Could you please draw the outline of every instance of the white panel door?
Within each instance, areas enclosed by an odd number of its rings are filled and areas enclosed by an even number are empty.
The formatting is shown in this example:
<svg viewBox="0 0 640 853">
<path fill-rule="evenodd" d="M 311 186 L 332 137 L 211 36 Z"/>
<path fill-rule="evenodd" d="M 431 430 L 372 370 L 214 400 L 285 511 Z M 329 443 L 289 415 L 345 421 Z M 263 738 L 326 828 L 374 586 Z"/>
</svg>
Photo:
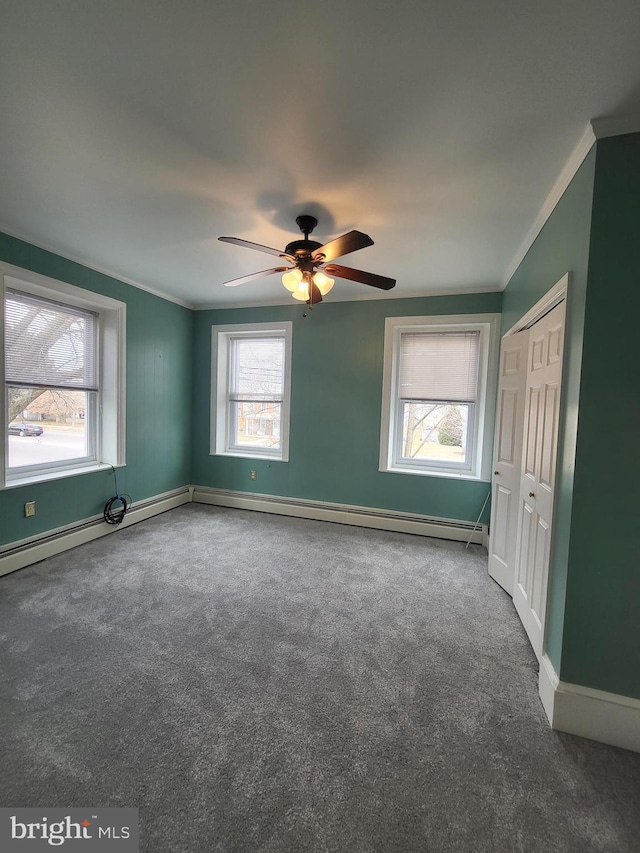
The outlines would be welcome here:
<svg viewBox="0 0 640 853">
<path fill-rule="evenodd" d="M 520 483 L 515 578 L 513 593 L 514 603 L 538 658 L 542 658 L 553 509 L 563 349 L 565 305 L 564 301 L 529 329 L 528 363 L 524 413 L 524 435 Z"/>
<path fill-rule="evenodd" d="M 513 596 L 515 564 L 524 418 L 524 399 L 527 375 L 528 330 L 504 337 L 501 344 L 493 471 L 488 570 L 491 577 Z"/>
</svg>

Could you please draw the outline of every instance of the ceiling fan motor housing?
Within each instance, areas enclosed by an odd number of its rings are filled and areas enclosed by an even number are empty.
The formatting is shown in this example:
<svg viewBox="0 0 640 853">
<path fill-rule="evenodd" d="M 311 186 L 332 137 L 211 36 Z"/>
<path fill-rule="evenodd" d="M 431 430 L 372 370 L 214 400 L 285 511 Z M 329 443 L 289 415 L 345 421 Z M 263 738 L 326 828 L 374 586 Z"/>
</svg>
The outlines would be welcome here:
<svg viewBox="0 0 640 853">
<path fill-rule="evenodd" d="M 290 242 L 285 248 L 285 254 L 293 255 L 298 258 L 303 259 L 311 256 L 311 253 L 317 249 L 321 248 L 322 244 L 318 242 L 309 240 L 298 240 Z"/>
</svg>

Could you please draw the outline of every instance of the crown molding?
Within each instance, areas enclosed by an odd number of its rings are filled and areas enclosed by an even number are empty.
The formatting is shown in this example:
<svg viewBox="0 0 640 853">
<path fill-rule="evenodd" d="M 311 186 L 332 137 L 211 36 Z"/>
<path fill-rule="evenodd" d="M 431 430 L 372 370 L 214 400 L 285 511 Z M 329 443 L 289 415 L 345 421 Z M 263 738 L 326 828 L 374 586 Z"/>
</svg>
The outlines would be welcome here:
<svg viewBox="0 0 640 853">
<path fill-rule="evenodd" d="M 640 115 L 631 115 L 619 117 L 605 117 L 593 119 L 591 123 L 595 138 L 598 139 L 640 132 Z"/>
<path fill-rule="evenodd" d="M 124 276 L 105 267 L 99 265 L 85 258 L 68 253 L 52 245 L 38 241 L 27 235 L 14 230 L 0 222 L 0 231 L 9 236 L 54 254 L 64 259 L 77 263 L 94 271 L 173 303 L 193 311 L 194 305 L 175 296 Z"/>
<path fill-rule="evenodd" d="M 582 163 L 595 143 L 597 138 L 591 123 L 585 129 L 545 200 L 534 222 L 508 267 L 502 280 L 502 289 L 504 289 L 531 247 L 539 234 Z"/>
</svg>

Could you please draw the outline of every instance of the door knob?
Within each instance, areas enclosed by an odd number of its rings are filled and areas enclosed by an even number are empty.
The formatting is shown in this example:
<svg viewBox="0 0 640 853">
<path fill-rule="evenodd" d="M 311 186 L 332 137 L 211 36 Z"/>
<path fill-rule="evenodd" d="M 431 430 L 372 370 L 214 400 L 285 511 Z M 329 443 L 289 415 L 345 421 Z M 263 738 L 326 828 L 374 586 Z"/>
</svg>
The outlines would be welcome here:
<svg viewBox="0 0 640 853">
<path fill-rule="evenodd" d="M 494 473 L 495 476 L 498 476 L 499 475 L 499 471 L 497 470 L 495 470 Z"/>
<path fill-rule="evenodd" d="M 534 498 L 535 497 L 535 493 L 531 492 L 529 492 L 529 496 L 530 498 Z"/>
</svg>

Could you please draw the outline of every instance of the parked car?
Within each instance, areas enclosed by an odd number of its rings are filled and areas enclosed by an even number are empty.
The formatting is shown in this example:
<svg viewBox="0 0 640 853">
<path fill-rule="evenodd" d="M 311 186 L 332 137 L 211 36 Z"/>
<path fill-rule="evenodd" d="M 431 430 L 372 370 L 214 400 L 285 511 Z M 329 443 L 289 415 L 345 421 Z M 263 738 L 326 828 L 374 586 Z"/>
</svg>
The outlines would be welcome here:
<svg viewBox="0 0 640 853">
<path fill-rule="evenodd" d="M 40 425 L 36 424 L 16 423 L 9 424 L 8 431 L 9 435 L 30 436 L 39 436 L 43 434 L 44 430 Z"/>
</svg>

